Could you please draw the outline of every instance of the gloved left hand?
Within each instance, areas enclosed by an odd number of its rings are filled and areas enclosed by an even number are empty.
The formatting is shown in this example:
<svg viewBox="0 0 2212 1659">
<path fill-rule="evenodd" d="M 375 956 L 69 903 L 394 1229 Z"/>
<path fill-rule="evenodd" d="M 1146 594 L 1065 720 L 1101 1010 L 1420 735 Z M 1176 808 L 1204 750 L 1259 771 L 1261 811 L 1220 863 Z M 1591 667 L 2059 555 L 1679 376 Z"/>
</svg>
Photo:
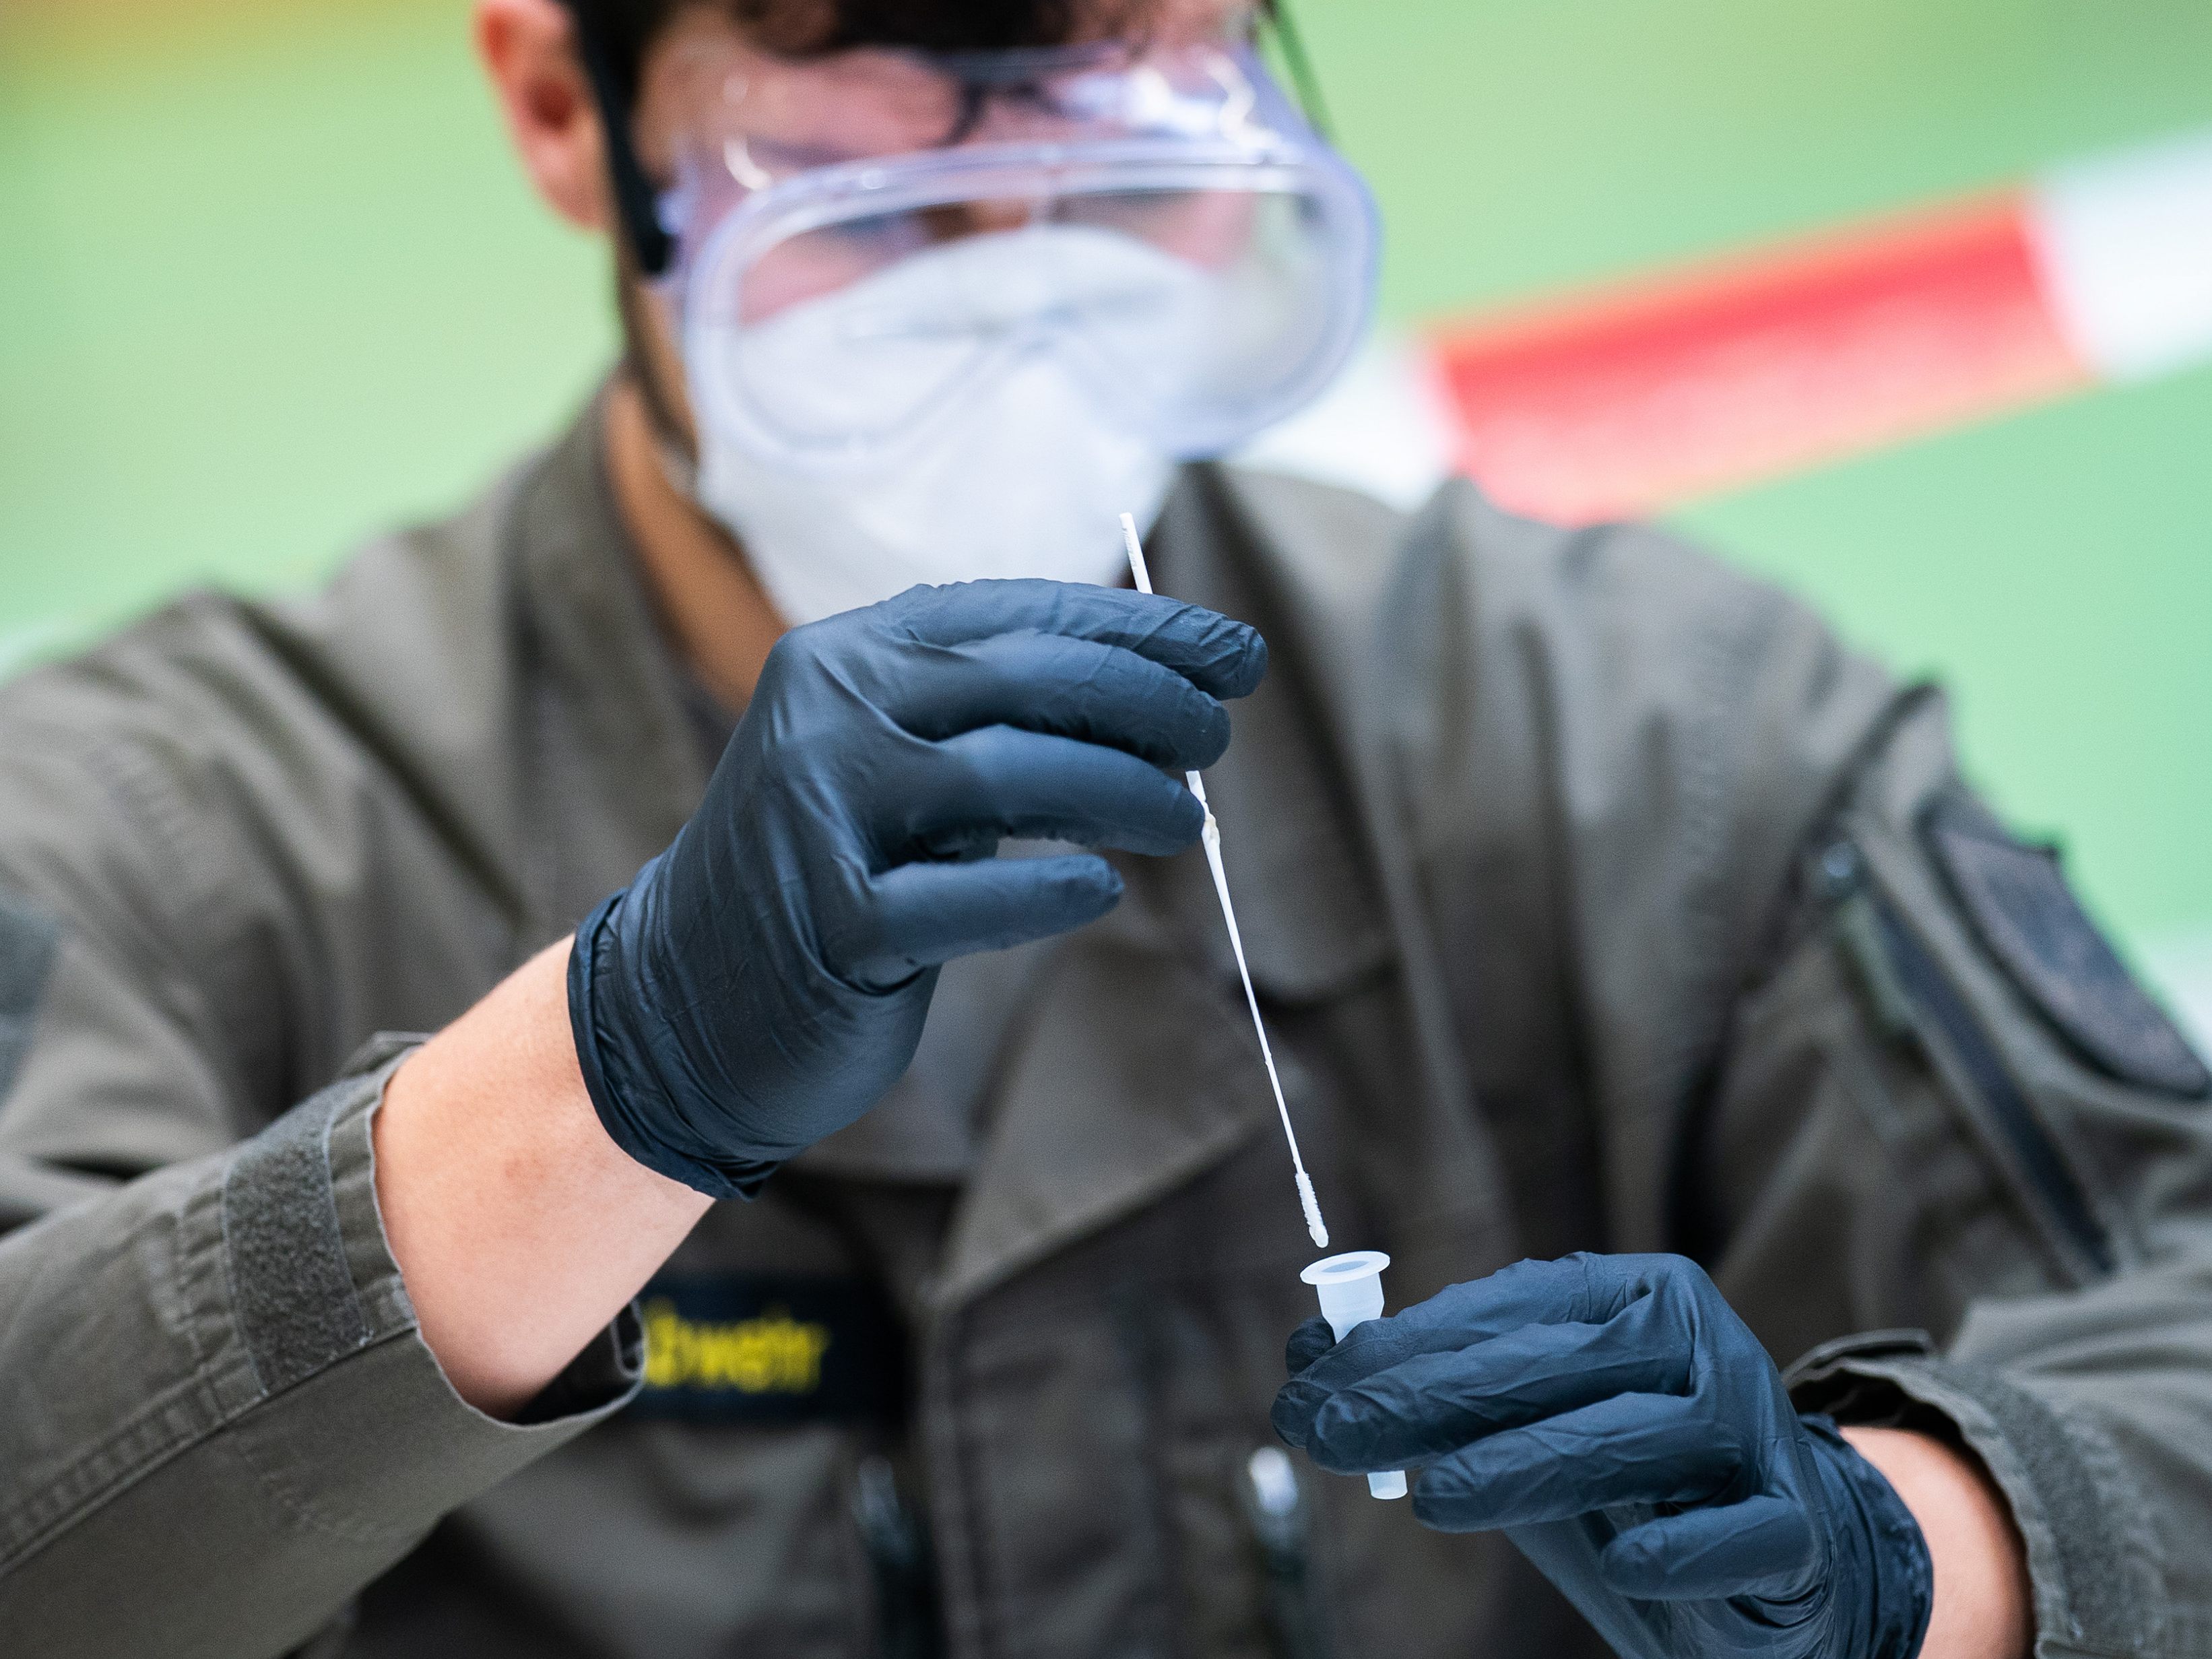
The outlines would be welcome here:
<svg viewBox="0 0 2212 1659">
<path fill-rule="evenodd" d="M 1525 1261 L 1352 1331 L 1336 1346 L 1319 1319 L 1301 1326 L 1289 1345 L 1292 1379 L 1277 1395 L 1276 1430 L 1325 1468 L 1350 1474 L 1425 1464 L 1412 1499 L 1418 1519 L 1443 1531 L 1503 1529 L 1620 1654 L 1644 1659 L 1757 1654 L 1787 1659 L 1914 1659 L 1925 1632 L 1932 1601 L 1931 1566 L 1919 1527 L 1886 1480 L 1821 1418 L 1797 1415 L 1765 1351 L 1697 1265 L 1678 1256 L 1579 1255 L 1553 1262 Z"/>
<path fill-rule="evenodd" d="M 670 847 L 579 927 L 569 964 L 569 1012 L 578 1063 L 600 1121 L 615 1144 L 647 1167 L 719 1199 L 750 1194 L 783 1162 L 872 1109 L 914 1056 L 944 962 L 1072 931 L 1112 908 L 1122 878 L 1103 858 L 1083 854 L 1015 860 L 993 858 L 1002 837 L 1043 837 L 1152 855 L 1176 853 L 1200 837 L 1206 811 L 1176 775 L 1217 761 L 1231 738 L 1223 698 L 1249 694 L 1265 670 L 1265 643 L 1251 628 L 1197 606 L 1089 584 L 1015 579 L 923 587 L 790 631 L 775 644 L 698 808 Z"/>
</svg>

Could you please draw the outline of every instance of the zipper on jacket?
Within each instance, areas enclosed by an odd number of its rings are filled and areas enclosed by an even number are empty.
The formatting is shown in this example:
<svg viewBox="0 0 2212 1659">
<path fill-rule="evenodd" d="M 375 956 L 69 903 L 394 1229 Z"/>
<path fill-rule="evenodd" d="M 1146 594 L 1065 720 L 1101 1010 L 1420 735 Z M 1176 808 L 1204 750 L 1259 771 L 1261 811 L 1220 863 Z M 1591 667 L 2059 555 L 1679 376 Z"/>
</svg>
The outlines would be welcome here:
<svg viewBox="0 0 2212 1659">
<path fill-rule="evenodd" d="M 1845 836 L 1829 844 L 1817 859 L 1819 879 L 1832 903 L 1836 937 L 1861 980 L 1878 1025 L 1893 1039 L 1910 1038 L 1932 1054 L 1947 1050 L 2057 1231 L 2099 1274 L 2110 1274 L 2116 1265 L 2112 1243 L 2063 1153 L 2004 1064 L 1990 1036 L 1924 944 L 1912 933 L 1869 877 L 1856 843 Z"/>
<path fill-rule="evenodd" d="M 1262 1614 L 1278 1659 L 1326 1659 L 1327 1650 L 1312 1600 L 1306 1539 L 1309 1504 L 1295 1465 L 1280 1447 L 1261 1446 L 1247 1459 L 1240 1483 L 1245 1510 L 1263 1565 Z"/>
<path fill-rule="evenodd" d="M 895 1471 L 888 1457 L 871 1454 L 857 1468 L 853 1513 L 875 1581 L 879 1654 L 885 1659 L 941 1659 L 945 1646 L 933 1561 L 925 1530 L 899 1493 Z"/>
</svg>

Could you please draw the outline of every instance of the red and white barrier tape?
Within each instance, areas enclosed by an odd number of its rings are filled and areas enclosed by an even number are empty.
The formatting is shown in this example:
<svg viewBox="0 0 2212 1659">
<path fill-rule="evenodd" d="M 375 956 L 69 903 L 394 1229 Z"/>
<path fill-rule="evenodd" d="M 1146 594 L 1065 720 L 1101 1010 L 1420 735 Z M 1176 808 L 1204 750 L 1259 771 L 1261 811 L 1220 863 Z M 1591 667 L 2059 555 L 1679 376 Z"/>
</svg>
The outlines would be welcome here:
<svg viewBox="0 0 2212 1659">
<path fill-rule="evenodd" d="M 1320 405 L 1255 446 L 1252 459 L 1358 485 L 1396 501 L 1414 501 L 1453 466 L 1473 473 L 1504 505 L 1573 523 L 1642 514 L 2023 407 L 2092 386 L 2146 378 L 2212 359 L 2212 133 L 2061 168 L 2023 188 L 1855 226 L 1486 316 L 1437 324 L 1373 349 Z"/>
</svg>

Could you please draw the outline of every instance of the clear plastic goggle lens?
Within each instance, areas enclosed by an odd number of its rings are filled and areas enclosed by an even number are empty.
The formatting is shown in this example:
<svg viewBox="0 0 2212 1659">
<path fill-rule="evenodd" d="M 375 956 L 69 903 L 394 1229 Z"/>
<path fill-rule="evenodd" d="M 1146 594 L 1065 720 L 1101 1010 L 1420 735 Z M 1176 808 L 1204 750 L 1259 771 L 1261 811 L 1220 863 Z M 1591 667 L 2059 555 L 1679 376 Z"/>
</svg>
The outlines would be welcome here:
<svg viewBox="0 0 2212 1659">
<path fill-rule="evenodd" d="M 1373 210 L 1354 174 L 1300 126 L 1252 64 L 1214 53 L 1211 126 L 1163 86 L 1123 78 L 1121 112 L 1146 100 L 1201 135 L 1129 136 L 984 143 L 767 176 L 752 146 L 722 152 L 690 187 L 682 288 L 688 367 L 702 412 L 768 459 L 835 465 L 885 455 L 922 430 L 981 378 L 1042 354 L 1057 358 L 1115 417 L 1178 455 L 1212 453 L 1287 413 L 1323 385 L 1354 345 L 1372 292 Z"/>
</svg>

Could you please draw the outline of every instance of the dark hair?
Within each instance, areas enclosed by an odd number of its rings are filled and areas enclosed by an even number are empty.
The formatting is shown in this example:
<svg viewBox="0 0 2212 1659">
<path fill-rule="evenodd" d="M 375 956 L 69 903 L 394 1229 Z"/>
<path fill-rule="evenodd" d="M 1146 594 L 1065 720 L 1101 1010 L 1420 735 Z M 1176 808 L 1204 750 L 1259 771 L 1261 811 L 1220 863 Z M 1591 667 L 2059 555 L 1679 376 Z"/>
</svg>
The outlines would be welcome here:
<svg viewBox="0 0 2212 1659">
<path fill-rule="evenodd" d="M 1064 44 L 1080 21 L 1109 33 L 1150 9 L 1149 0 L 1107 0 L 1079 5 L 1078 0 L 568 0 L 572 7 L 599 35 L 627 93 L 634 96 L 639 67 L 651 42 L 678 13 L 694 4 L 716 7 L 745 27 L 751 37 L 770 50 L 799 57 L 872 45 L 939 51 L 991 50 Z"/>
<path fill-rule="evenodd" d="M 1079 7 L 1071 0 L 734 0 L 732 12 L 765 46 L 789 52 L 833 51 L 864 46 L 902 46 L 934 51 L 996 50 L 1064 44 L 1077 25 Z M 1093 0 L 1082 20 L 1102 33 L 1116 33 L 1151 8 L 1146 0 L 1121 0 L 1103 4 Z"/>
</svg>

